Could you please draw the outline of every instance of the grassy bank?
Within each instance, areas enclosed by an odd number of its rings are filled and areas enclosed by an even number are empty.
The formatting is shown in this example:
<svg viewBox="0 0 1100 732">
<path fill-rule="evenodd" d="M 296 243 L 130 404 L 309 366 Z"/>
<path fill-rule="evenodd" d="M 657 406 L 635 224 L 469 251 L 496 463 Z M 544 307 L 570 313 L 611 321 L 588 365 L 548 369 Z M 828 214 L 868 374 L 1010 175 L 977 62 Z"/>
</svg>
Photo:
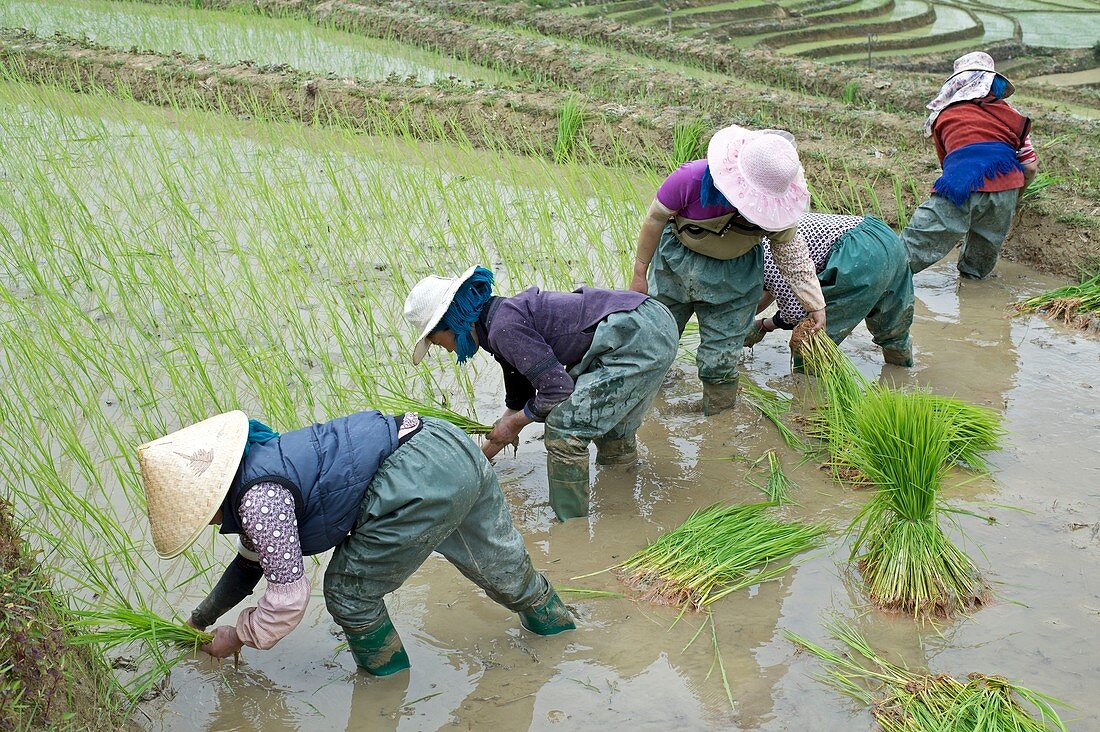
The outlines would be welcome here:
<svg viewBox="0 0 1100 732">
<path fill-rule="evenodd" d="M 10 507 L 0 498 L 0 680 L 0 730 L 118 730 L 122 719 L 122 701 L 112 690 L 109 671 L 100 656 L 87 649 L 71 645 L 68 635 L 62 628 L 65 611 L 37 563 L 26 555 L 23 542 L 11 523 Z"/>
</svg>

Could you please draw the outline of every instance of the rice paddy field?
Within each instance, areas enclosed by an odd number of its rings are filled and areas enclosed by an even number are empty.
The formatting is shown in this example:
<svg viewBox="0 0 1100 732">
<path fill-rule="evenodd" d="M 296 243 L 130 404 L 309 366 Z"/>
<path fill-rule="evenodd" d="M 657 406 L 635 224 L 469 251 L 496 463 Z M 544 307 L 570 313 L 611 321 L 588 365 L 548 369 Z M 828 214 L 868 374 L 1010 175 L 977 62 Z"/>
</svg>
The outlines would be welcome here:
<svg viewBox="0 0 1100 732">
<path fill-rule="evenodd" d="M 677 360 L 639 434 L 643 459 L 637 467 L 593 468 L 593 513 L 558 524 L 548 504 L 541 433 L 535 425 L 495 465 L 514 517 L 538 568 L 547 573 L 577 614 L 577 632 L 535 638 L 439 557 L 432 557 L 388 602 L 413 664 L 411 673 L 376 679 L 357 672 L 320 594 L 326 556 L 307 563 L 315 593 L 301 626 L 269 652 L 245 650 L 239 664 L 188 653 L 137 701 L 130 720 L 149 730 L 516 729 L 854 730 L 876 728 L 873 708 L 817 680 L 827 667 L 791 638 L 840 653 L 836 624 L 856 630 L 898 679 L 931 674 L 1001 676 L 1064 702 L 1054 707 L 1070 730 L 1100 729 L 1094 698 L 1100 670 L 1100 340 L 1081 331 L 1011 306 L 1066 282 L 1004 260 L 990 281 L 960 282 L 950 261 L 917 276 L 916 368 L 886 367 L 862 326 L 842 346 L 865 379 L 962 398 L 1001 414 L 1006 435 L 986 474 L 952 467 L 943 479 L 938 499 L 954 510 L 941 528 L 974 562 L 992 591 L 989 603 L 969 614 L 920 620 L 874 606 L 851 559 L 850 524 L 874 493 L 836 482 L 823 457 L 808 459 L 745 399 L 734 411 L 704 420 L 691 358 Z M 134 446 L 185 424 L 237 407 L 283 431 L 404 396 L 433 401 L 490 424 L 503 406 L 499 366 L 483 353 L 462 368 L 435 351 L 417 368 L 408 359 L 412 338 L 400 316 L 404 295 L 420 277 L 491 266 L 504 295 L 526 288 L 625 287 L 640 219 L 664 172 L 482 150 L 462 141 L 429 143 L 406 136 L 372 137 L 350 129 L 248 119 L 25 83 L 3 75 L 0 87 L 0 463 L 7 468 L 0 495 L 13 503 L 20 528 L 70 610 L 86 612 L 119 604 L 147 609 L 164 618 L 186 617 L 217 579 L 236 545 L 211 533 L 178 560 L 158 560 L 149 536 Z M 12 2 L 0 9 L 0 24 L 60 30 L 111 45 L 134 45 L 301 66 L 338 76 L 405 75 L 502 83 L 504 77 L 406 47 L 283 19 L 87 0 L 46 4 Z M 768 509 L 774 519 L 822 528 L 789 569 L 703 601 L 704 611 L 650 603 L 612 571 L 711 505 L 758 504 L 770 490 L 781 505 Z M 785 422 L 798 431 L 812 419 L 813 380 L 791 373 L 786 339 L 775 333 L 747 354 L 745 377 L 794 401 Z M 155 661 L 124 645 L 106 651 L 119 683 L 130 688 Z"/>
<path fill-rule="evenodd" d="M 839 62 L 866 60 L 869 43 L 872 57 L 901 57 L 1013 40 L 1040 47 L 1067 49 L 1091 47 L 1100 35 L 1100 9 L 1089 1 L 1015 0 L 1005 3 L 964 0 L 957 2 L 918 2 L 871 0 L 819 3 L 788 0 L 775 3 L 709 1 L 705 2 L 663 3 L 622 0 L 577 6 L 567 11 L 662 30 L 671 30 L 683 37 L 730 39 L 740 47 L 765 46 L 788 54 Z M 863 46 L 862 57 L 853 47 Z"/>
</svg>

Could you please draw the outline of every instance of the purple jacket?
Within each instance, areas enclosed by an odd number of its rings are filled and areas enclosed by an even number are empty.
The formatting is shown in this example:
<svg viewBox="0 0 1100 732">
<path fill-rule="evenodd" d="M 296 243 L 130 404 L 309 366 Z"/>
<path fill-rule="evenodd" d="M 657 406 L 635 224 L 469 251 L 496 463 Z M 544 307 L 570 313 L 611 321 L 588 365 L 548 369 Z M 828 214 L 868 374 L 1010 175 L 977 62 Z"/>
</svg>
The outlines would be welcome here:
<svg viewBox="0 0 1100 732">
<path fill-rule="evenodd" d="M 591 345 L 597 325 L 611 314 L 635 309 L 649 297 L 636 292 L 581 288 L 572 293 L 540 291 L 536 286 L 511 297 L 493 297 L 485 307 L 475 325 L 479 346 L 495 356 L 504 372 L 506 406 L 510 409 L 523 410 L 528 418 L 542 422 L 554 407 L 572 394 L 575 385 L 567 371 L 580 362 Z"/>
</svg>

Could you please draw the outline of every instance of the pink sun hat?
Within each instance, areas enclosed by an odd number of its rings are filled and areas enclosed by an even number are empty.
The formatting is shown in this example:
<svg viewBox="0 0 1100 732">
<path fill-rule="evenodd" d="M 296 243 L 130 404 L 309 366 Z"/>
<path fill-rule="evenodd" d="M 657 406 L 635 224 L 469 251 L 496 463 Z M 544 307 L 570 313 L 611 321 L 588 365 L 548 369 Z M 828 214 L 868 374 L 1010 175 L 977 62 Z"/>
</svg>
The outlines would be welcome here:
<svg viewBox="0 0 1100 732">
<path fill-rule="evenodd" d="M 745 219 L 768 231 L 777 232 L 793 227 L 809 208 L 810 196 L 803 169 L 792 141 L 783 133 L 773 130 L 755 131 L 733 125 L 715 132 L 708 145 L 707 161 L 715 186 Z"/>
</svg>

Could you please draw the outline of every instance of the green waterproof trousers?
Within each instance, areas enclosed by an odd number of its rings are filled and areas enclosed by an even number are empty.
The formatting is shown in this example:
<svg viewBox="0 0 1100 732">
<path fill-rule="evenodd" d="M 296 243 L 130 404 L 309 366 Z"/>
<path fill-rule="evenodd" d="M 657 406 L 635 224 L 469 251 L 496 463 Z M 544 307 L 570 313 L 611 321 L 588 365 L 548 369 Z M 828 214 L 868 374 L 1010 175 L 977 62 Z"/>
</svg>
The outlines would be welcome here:
<svg viewBox="0 0 1100 732">
<path fill-rule="evenodd" d="M 911 270 L 914 274 L 924 270 L 944 258 L 962 240 L 962 248 L 956 269 L 964 276 L 977 279 L 984 278 L 992 272 L 1013 217 L 1019 193 L 1018 189 L 996 192 L 973 192 L 961 208 L 942 196 L 933 195 L 917 208 L 900 237 L 907 251 Z"/>
<path fill-rule="evenodd" d="M 843 341 L 861 321 L 865 320 L 875 343 L 888 353 L 906 354 L 911 350 L 909 331 L 913 321 L 914 309 L 914 290 L 905 248 L 893 230 L 879 219 L 868 216 L 858 226 L 846 233 L 835 243 L 823 269 L 818 276 L 826 306 L 826 333 L 836 343 Z"/>
<path fill-rule="evenodd" d="M 737 259 L 721 260 L 700 254 L 684 246 L 676 237 L 670 224 L 664 230 L 649 269 L 648 285 L 650 295 L 668 307 L 674 317 L 680 335 L 693 313 L 698 317 L 700 341 L 696 357 L 699 376 L 704 383 L 721 384 L 736 384 L 737 368 L 745 338 L 752 324 L 763 289 L 763 252 L 759 245 Z"/>
<path fill-rule="evenodd" d="M 334 551 L 325 575 L 324 594 L 328 610 L 349 635 L 373 632 L 389 621 L 383 597 L 399 587 L 436 550 L 493 600 L 515 612 L 525 612 L 545 602 L 553 592 L 548 580 L 534 568 L 521 536 L 513 524 L 494 471 L 476 444 L 458 428 L 439 419 L 423 418 L 423 428 L 384 461 L 368 487 L 354 530 Z"/>
<path fill-rule="evenodd" d="M 546 421 L 544 438 L 551 505 L 560 520 L 587 515 L 589 484 L 588 443 L 594 441 L 597 446 L 597 463 L 627 463 L 636 456 L 635 435 L 676 355 L 678 336 L 676 323 L 666 307 L 651 297 L 632 311 L 611 314 L 596 327 L 592 343 L 580 362 L 569 371 L 575 382 L 573 393 L 551 411 Z"/>
</svg>

